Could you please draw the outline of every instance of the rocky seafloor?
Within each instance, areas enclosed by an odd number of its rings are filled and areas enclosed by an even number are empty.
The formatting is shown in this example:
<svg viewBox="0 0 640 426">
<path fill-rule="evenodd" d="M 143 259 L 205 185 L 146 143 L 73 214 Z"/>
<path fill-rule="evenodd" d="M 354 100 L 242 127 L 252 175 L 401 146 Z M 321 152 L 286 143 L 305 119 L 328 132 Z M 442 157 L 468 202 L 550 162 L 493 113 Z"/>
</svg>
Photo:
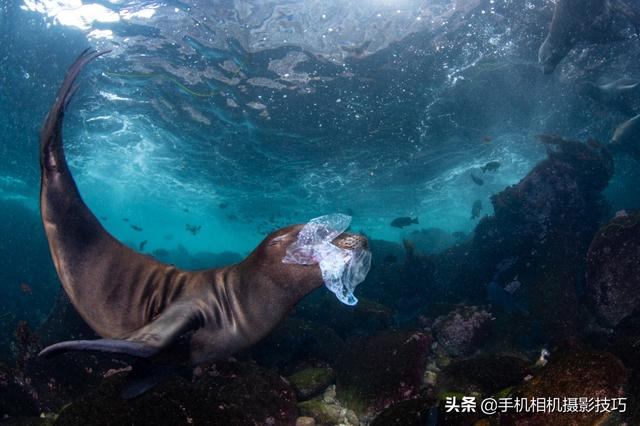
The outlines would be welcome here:
<svg viewBox="0 0 640 426">
<path fill-rule="evenodd" d="M 613 159 L 606 149 L 594 142 L 584 143 L 547 137 L 548 156 L 517 184 L 493 196 L 494 215 L 483 218 L 470 237 L 452 241 L 450 248 L 425 255 L 409 239 L 402 245 L 386 241 L 370 241 L 375 263 L 365 283 L 358 288 L 360 302 L 354 307 L 343 306 L 322 288 L 307 298 L 271 335 L 254 347 L 223 362 L 202 365 L 173 376 L 137 398 L 124 401 L 119 395 L 135 361 L 129 358 L 82 353 L 66 354 L 47 361 L 34 356 L 46 344 L 68 338 L 89 338 L 93 336 L 62 294 L 45 322 L 34 331 L 26 322 L 19 322 L 12 341 L 13 357 L 0 366 L 0 419 L 8 424 L 103 425 L 147 424 L 258 425 L 594 425 L 640 424 L 637 399 L 640 394 L 640 323 L 638 286 L 640 282 L 640 212 L 611 212 L 602 194 L 613 174 Z M 483 398 L 624 398 L 627 410 L 552 412 L 506 410 L 492 414 L 449 410 L 448 401 L 462 397 Z"/>
</svg>

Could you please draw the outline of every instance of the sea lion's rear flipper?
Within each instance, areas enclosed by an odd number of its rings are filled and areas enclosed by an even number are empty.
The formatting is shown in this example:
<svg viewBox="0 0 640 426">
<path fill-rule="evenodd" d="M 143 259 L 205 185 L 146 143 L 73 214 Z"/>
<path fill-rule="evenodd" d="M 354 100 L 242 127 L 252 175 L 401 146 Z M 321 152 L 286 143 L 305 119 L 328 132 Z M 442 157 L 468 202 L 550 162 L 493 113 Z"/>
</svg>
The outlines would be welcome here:
<svg viewBox="0 0 640 426">
<path fill-rule="evenodd" d="M 150 357 L 170 346 L 185 333 L 200 328 L 204 322 L 204 312 L 196 302 L 188 301 L 172 303 L 157 319 L 120 339 L 81 340 L 61 342 L 47 347 L 40 352 L 38 356 L 48 358 L 68 351 L 93 351 L 123 354 L 144 358 Z"/>
</svg>

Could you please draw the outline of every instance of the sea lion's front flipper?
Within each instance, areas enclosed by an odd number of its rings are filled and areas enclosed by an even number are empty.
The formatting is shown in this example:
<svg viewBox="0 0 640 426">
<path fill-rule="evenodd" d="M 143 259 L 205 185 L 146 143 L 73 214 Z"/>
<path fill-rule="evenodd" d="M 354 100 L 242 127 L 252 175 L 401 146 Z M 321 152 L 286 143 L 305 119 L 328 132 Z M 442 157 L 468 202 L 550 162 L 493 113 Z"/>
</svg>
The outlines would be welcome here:
<svg viewBox="0 0 640 426">
<path fill-rule="evenodd" d="M 179 337 L 187 332 L 200 328 L 204 322 L 204 315 L 202 307 L 196 301 L 184 301 L 171 304 L 167 309 L 152 322 L 120 339 L 104 339 L 69 341 L 57 343 L 46 348 L 39 353 L 40 357 L 48 358 L 68 351 L 93 351 L 124 354 L 144 358 L 150 357 L 173 344 Z"/>
</svg>

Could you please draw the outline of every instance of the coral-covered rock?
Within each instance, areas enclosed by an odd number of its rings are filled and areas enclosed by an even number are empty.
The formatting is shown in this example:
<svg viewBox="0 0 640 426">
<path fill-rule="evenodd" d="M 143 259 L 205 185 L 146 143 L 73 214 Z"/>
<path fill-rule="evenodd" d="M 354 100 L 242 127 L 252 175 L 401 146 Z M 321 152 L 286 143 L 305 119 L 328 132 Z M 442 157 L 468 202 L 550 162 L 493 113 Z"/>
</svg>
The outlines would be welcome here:
<svg viewBox="0 0 640 426">
<path fill-rule="evenodd" d="M 483 342 L 489 335 L 491 328 L 492 315 L 480 308 L 473 306 L 461 306 L 444 316 L 438 317 L 434 323 L 432 329 L 436 340 L 441 347 L 449 354 L 455 356 L 469 355 L 479 348 Z"/>
<path fill-rule="evenodd" d="M 515 398 L 525 398 L 529 400 L 537 398 L 559 398 L 561 405 L 565 398 L 604 398 L 622 398 L 626 396 L 625 389 L 628 378 L 628 373 L 620 360 L 611 353 L 589 350 L 576 347 L 569 347 L 552 354 L 549 364 L 534 375 L 531 379 L 515 389 L 512 395 Z M 501 424 L 515 424 L 524 426 L 553 425 L 559 424 L 576 426 L 600 424 L 618 414 L 617 412 L 596 412 L 595 408 L 590 412 L 561 412 L 557 409 L 552 412 L 525 412 L 517 413 L 512 410 L 501 416 Z M 612 424 L 621 424 L 616 421 Z"/>
<path fill-rule="evenodd" d="M 587 290 L 588 296 L 597 315 L 606 325 L 615 326 L 624 318 L 640 307 L 640 241 L 640 211 L 633 214 L 621 214 L 600 229 L 590 245 L 587 257 Z"/>
<path fill-rule="evenodd" d="M 98 390 L 75 401 L 60 412 L 57 424 L 72 425 L 158 424 L 205 424 L 236 425 L 255 424 L 286 425 L 295 424 L 297 413 L 295 392 L 284 379 L 277 375 L 254 365 L 239 363 L 218 363 L 202 371 L 193 383 L 180 378 L 172 379 L 157 386 L 146 393 L 134 399 L 125 401 L 120 398 L 120 390 L 125 378 L 123 374 L 106 379 Z"/>
<path fill-rule="evenodd" d="M 454 266 L 443 272 L 439 261 L 436 276 L 439 277 L 438 287 L 444 289 L 445 297 L 454 298 L 461 293 L 477 300 L 487 295 L 486 290 L 491 282 L 500 289 L 507 288 L 515 279 L 521 284 L 517 290 L 519 311 L 526 311 L 529 321 L 545 334 L 544 339 L 560 340 L 574 336 L 583 329 L 585 321 L 577 289 L 583 288 L 585 255 L 593 236 L 608 213 L 608 207 L 602 193 L 613 173 L 613 161 L 610 153 L 595 141 L 584 143 L 562 139 L 554 136 L 543 136 L 542 140 L 547 149 L 548 157 L 531 170 L 520 182 L 493 196 L 494 215 L 483 219 L 476 228 L 472 245 L 457 253 L 456 259 L 445 264 Z M 485 290 L 479 294 L 478 289 Z"/>
<path fill-rule="evenodd" d="M 338 399 L 358 413 L 374 414 L 393 404 L 416 395 L 421 386 L 426 364 L 426 359 L 432 339 L 429 335 L 419 332 L 386 332 L 366 339 L 356 339 L 349 343 L 348 347 L 337 367 L 336 391 Z"/>
</svg>

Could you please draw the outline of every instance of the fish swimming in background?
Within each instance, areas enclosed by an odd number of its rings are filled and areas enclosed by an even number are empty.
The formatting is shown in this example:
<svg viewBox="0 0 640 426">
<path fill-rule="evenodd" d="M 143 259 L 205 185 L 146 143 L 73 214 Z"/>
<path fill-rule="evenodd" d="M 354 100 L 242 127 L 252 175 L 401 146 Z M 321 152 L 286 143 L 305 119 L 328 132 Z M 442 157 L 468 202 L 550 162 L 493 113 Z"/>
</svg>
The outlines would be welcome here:
<svg viewBox="0 0 640 426">
<path fill-rule="evenodd" d="M 484 136 L 482 139 L 484 143 L 488 143 L 492 142 L 492 138 L 488 136 Z"/>
<path fill-rule="evenodd" d="M 28 295 L 32 295 L 33 293 L 33 291 L 30 285 L 26 282 L 21 282 L 20 284 L 20 288 L 21 292 Z"/>
<path fill-rule="evenodd" d="M 143 251 L 145 247 L 148 242 L 148 240 L 146 240 L 142 241 L 139 245 L 139 251 Z"/>
<path fill-rule="evenodd" d="M 501 166 L 500 162 L 496 161 L 491 161 L 487 163 L 481 168 L 481 169 L 484 173 L 497 171 L 500 167 Z"/>
<path fill-rule="evenodd" d="M 476 200 L 473 205 L 472 207 L 471 214 L 471 218 L 469 219 L 473 220 L 477 219 L 479 217 L 482 210 L 483 209 L 481 200 Z"/>
<path fill-rule="evenodd" d="M 419 224 L 418 218 L 417 217 L 412 219 L 411 217 L 398 217 L 393 220 L 390 224 L 390 226 L 402 229 L 403 228 L 409 226 L 413 224 Z"/>
<path fill-rule="evenodd" d="M 481 186 L 484 184 L 484 180 L 478 177 L 477 177 L 472 173 L 471 172 L 470 176 L 472 180 L 476 185 Z"/>
<path fill-rule="evenodd" d="M 129 219 L 127 218 L 123 218 L 121 219 L 125 222 L 129 222 Z"/>
<path fill-rule="evenodd" d="M 222 202 L 219 204 L 219 208 L 222 209 L 224 209 L 228 207 L 229 203 L 227 202 Z"/>
<path fill-rule="evenodd" d="M 131 225 L 131 228 L 136 231 L 141 232 L 143 229 L 140 227 L 136 225 Z"/>
<path fill-rule="evenodd" d="M 186 224 L 185 227 L 185 229 L 193 235 L 195 235 L 201 230 L 201 226 L 199 225 L 195 226 L 197 225 Z"/>
</svg>

